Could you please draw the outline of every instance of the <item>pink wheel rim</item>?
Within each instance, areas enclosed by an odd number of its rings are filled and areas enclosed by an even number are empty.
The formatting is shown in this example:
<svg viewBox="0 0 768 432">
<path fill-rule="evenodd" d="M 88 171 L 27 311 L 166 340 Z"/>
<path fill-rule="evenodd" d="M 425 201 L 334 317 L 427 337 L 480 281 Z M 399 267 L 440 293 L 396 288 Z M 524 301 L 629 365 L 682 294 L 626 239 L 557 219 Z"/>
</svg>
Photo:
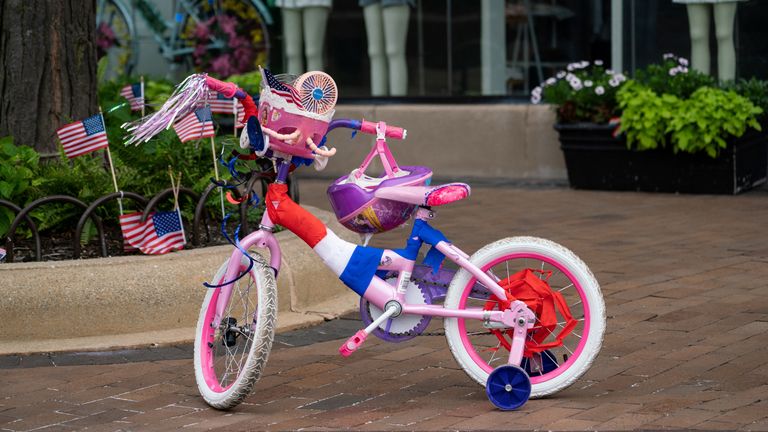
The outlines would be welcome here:
<svg viewBox="0 0 768 432">
<path fill-rule="evenodd" d="M 221 292 L 221 288 L 211 288 L 214 290 L 206 309 L 205 318 L 205 323 L 202 332 L 200 356 L 203 377 L 208 388 L 212 391 L 218 393 L 223 393 L 230 389 L 240 376 L 241 370 L 235 379 L 226 386 L 222 386 L 219 380 L 214 367 L 214 348 L 217 341 L 215 337 L 216 331 L 216 327 L 211 326 L 214 317 L 219 296 Z M 223 282 L 223 278 L 215 283 L 219 284 Z M 255 283 L 254 288 L 259 289 Z"/>
<path fill-rule="evenodd" d="M 583 320 L 584 326 L 582 332 L 583 336 L 573 353 L 564 363 L 558 365 L 556 369 L 542 375 L 530 376 L 531 384 L 538 384 L 555 378 L 570 368 L 581 355 L 588 338 L 590 326 L 590 317 L 587 297 L 580 283 L 567 268 L 551 258 L 535 253 L 515 253 L 498 258 L 481 268 L 485 272 L 494 266 L 504 261 L 518 259 L 535 259 L 549 264 L 564 274 L 574 286 L 583 304 L 584 316 Z M 458 318 L 457 322 L 461 340 L 466 352 L 470 355 L 471 359 L 487 373 L 492 372 L 494 368 L 487 363 L 478 353 L 468 336 L 464 319 Z M 473 276 L 464 288 L 458 308 L 464 310 L 470 292 L 476 281 Z"/>
</svg>

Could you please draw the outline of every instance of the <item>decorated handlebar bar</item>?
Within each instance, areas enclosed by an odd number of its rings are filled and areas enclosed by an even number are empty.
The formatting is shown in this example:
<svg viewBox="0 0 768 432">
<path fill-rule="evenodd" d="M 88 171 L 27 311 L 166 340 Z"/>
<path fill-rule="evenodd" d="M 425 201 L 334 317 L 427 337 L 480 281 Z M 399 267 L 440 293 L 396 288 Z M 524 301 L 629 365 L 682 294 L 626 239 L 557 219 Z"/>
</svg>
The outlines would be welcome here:
<svg viewBox="0 0 768 432">
<path fill-rule="evenodd" d="M 228 98 L 235 97 L 242 101 L 245 111 L 246 132 L 241 135 L 240 147 L 252 149 L 257 155 L 262 156 L 271 150 L 272 155 L 286 159 L 297 157 L 312 161 L 317 165 L 324 166 L 327 159 L 336 153 L 336 149 L 324 146 L 327 132 L 339 127 L 351 128 L 368 134 L 399 139 L 406 138 L 406 131 L 402 128 L 361 120 L 340 119 L 332 121 L 338 96 L 337 86 L 329 75 L 320 71 L 307 72 L 297 77 L 288 75 L 274 75 L 266 69 L 261 68 L 262 82 L 258 106 L 248 94 L 233 83 L 221 81 L 203 74 L 192 75 L 178 85 L 171 96 L 157 112 L 138 121 L 123 125 L 131 134 L 125 144 L 137 144 L 147 141 L 192 111 L 207 103 L 212 90 Z"/>
</svg>

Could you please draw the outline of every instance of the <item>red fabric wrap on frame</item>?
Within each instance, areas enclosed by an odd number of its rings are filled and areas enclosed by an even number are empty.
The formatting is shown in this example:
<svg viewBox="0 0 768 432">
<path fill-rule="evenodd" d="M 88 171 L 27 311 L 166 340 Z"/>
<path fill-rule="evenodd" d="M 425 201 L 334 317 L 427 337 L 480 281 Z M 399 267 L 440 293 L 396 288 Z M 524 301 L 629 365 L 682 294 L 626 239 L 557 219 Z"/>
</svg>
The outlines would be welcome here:
<svg viewBox="0 0 768 432">
<path fill-rule="evenodd" d="M 530 337 L 526 342 L 524 356 L 530 357 L 535 353 L 539 353 L 547 349 L 561 346 L 564 338 L 568 336 L 577 324 L 570 311 L 561 293 L 557 291 L 553 291 L 547 281 L 553 272 L 531 269 L 524 269 L 500 281 L 499 284 L 506 292 L 507 299 L 498 299 L 495 295 L 491 294 L 483 310 L 492 310 L 497 307 L 501 310 L 508 309 L 512 301 L 517 300 L 523 301 L 536 315 L 538 321 L 530 331 Z M 505 332 L 511 341 L 513 335 L 512 330 L 501 331 L 493 328 L 491 331 L 499 340 L 502 346 L 509 350 L 511 346 L 509 340 L 504 336 Z M 556 308 L 565 320 L 565 324 L 559 333 L 555 334 L 555 330 L 558 324 Z M 551 335 L 555 337 L 554 341 L 546 343 L 543 342 Z M 544 276 L 543 279 L 533 273 L 538 273 Z"/>
<path fill-rule="evenodd" d="M 283 226 L 298 236 L 312 248 L 326 236 L 326 227 L 319 219 L 293 201 L 287 194 L 287 185 L 273 183 L 268 185 L 268 190 L 265 198 L 266 206 L 270 219 L 275 223 Z"/>
<path fill-rule="evenodd" d="M 253 116 L 257 116 L 258 110 L 251 96 L 246 93 L 246 97 L 241 100 L 241 102 L 244 108 L 244 114 L 243 123 L 247 123 L 248 119 Z"/>
</svg>

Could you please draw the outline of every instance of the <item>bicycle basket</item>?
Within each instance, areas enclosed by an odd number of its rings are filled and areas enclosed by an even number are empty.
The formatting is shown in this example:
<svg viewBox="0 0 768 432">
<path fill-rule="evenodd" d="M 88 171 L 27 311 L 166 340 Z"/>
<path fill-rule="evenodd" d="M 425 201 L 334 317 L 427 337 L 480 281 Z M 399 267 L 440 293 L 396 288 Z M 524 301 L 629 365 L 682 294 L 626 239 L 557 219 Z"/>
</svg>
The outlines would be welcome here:
<svg viewBox="0 0 768 432">
<path fill-rule="evenodd" d="M 294 144 L 269 137 L 269 148 L 284 153 L 309 159 L 314 159 L 314 154 L 307 144 L 308 137 L 319 147 L 335 112 L 336 86 L 330 76 L 321 72 L 308 72 L 295 79 L 287 76 L 275 76 L 265 69 L 262 69 L 262 87 L 259 100 L 258 117 L 262 126 L 281 134 L 291 134 L 298 130 L 300 135 Z M 312 101 L 307 106 L 301 101 Z M 302 85 L 298 88 L 294 88 L 294 83 Z"/>
</svg>

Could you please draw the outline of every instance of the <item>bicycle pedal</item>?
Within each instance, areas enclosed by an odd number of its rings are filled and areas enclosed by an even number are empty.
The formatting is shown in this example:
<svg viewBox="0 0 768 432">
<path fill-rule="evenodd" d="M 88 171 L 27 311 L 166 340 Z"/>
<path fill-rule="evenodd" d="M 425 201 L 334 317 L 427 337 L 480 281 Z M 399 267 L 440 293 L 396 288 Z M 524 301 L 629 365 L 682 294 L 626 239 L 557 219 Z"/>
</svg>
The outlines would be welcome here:
<svg viewBox="0 0 768 432">
<path fill-rule="evenodd" d="M 339 352 L 342 356 L 347 357 L 357 350 L 367 338 L 367 333 L 363 330 L 359 330 L 356 334 L 351 337 L 339 348 Z"/>
</svg>

